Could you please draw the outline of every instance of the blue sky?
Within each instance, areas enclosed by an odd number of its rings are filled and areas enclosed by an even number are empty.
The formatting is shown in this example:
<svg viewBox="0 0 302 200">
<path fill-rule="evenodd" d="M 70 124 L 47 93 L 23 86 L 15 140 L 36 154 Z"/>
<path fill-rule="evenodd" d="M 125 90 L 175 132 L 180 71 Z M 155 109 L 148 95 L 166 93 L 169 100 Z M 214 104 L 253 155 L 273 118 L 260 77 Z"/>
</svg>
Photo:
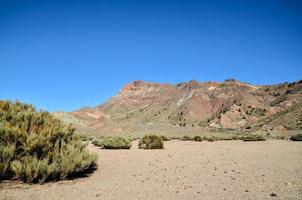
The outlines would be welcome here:
<svg viewBox="0 0 302 200">
<path fill-rule="evenodd" d="M 155 82 L 176 83 L 195 79 L 199 81 L 222 81 L 228 78 L 234 78 L 255 84 L 269 84 L 302 79 L 302 2 L 296 1 L 243 0 L 195 1 L 186 0 L 120 1 L 75 1 L 54 0 L 32 1 L 0 0 L 0 99 L 16 99 L 33 104 L 37 107 L 51 111 L 71 111 L 86 106 L 95 106 L 115 95 L 122 86 L 136 79 Z"/>
</svg>

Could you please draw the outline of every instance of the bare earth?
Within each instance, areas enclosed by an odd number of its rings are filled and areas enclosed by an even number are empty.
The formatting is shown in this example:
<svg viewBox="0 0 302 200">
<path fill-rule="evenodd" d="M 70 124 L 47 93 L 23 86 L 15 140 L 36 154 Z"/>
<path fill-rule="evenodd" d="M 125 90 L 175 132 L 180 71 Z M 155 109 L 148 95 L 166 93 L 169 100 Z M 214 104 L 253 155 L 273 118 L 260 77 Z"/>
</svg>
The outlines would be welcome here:
<svg viewBox="0 0 302 200">
<path fill-rule="evenodd" d="M 56 200 L 63 199 L 81 199 L 85 200 L 92 199 L 145 199 L 237 199 L 302 199 L 302 142 L 294 142 L 273 140 L 260 142 L 225 141 L 209 142 L 173 141 L 165 142 L 165 150 L 143 150 L 137 149 L 137 141 L 134 141 L 132 150 L 103 150 L 90 146 L 89 148 L 99 154 L 98 169 L 89 177 L 72 180 L 67 180 L 41 185 L 31 185 L 12 182 L 0 183 L 0 199 L 52 199 Z M 272 192 L 277 196 L 271 196 Z"/>
</svg>

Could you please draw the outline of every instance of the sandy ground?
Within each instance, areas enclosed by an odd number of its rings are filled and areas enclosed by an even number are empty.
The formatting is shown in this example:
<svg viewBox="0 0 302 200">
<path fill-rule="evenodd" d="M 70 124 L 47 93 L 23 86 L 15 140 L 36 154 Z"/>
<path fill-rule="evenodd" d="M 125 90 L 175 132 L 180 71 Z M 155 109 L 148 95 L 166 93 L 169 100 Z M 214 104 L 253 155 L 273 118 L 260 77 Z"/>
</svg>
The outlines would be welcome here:
<svg viewBox="0 0 302 200">
<path fill-rule="evenodd" d="M 40 185 L 19 184 L 15 182 L 0 183 L 0 199 L 52 199 L 56 200 L 63 199 L 86 199 L 102 199 L 106 200 L 115 199 L 153 199 L 216 199 L 302 199 L 302 142 L 296 142 L 272 140 L 273 141 L 257 142 L 227 141 L 207 142 L 175 141 L 165 142 L 165 150 L 137 150 L 137 140 L 131 150 L 103 150 L 90 146 L 89 148 L 99 154 L 98 169 L 89 177 L 62 181 Z M 273 192 L 277 196 L 270 196 Z"/>
</svg>

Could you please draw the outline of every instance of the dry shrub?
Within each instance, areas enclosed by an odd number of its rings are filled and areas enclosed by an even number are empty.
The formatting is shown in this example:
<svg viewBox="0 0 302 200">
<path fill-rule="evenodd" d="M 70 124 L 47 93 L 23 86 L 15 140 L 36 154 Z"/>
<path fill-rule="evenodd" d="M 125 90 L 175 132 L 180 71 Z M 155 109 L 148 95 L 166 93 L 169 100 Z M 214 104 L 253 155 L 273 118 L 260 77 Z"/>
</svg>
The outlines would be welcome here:
<svg viewBox="0 0 302 200">
<path fill-rule="evenodd" d="M 103 148 L 104 147 L 103 144 L 102 140 L 98 138 L 95 138 L 90 142 L 96 146 Z"/>
<path fill-rule="evenodd" d="M 159 136 L 153 135 L 146 135 L 142 138 L 141 138 L 138 145 L 140 149 L 163 149 L 164 144 L 162 140 Z"/>
<path fill-rule="evenodd" d="M 131 141 L 125 138 L 121 137 L 109 137 L 105 138 L 102 142 L 103 147 L 106 149 L 130 149 L 131 147 Z"/>
<path fill-rule="evenodd" d="M 246 142 L 257 141 L 265 141 L 266 139 L 261 135 L 247 135 L 249 136 L 245 136 L 241 137 L 242 140 Z"/>
<path fill-rule="evenodd" d="M 19 102 L 4 101 L 0 101 L 0 179 L 20 179 L 26 182 L 37 182 L 42 183 L 46 181 L 62 179 L 68 176 L 88 170 L 95 165 L 96 155 L 89 154 L 85 149 L 88 143 L 82 142 L 82 138 L 74 134 L 75 129 L 64 124 L 47 112 L 43 111 L 36 111 L 34 107 L 28 104 L 24 104 Z"/>
</svg>

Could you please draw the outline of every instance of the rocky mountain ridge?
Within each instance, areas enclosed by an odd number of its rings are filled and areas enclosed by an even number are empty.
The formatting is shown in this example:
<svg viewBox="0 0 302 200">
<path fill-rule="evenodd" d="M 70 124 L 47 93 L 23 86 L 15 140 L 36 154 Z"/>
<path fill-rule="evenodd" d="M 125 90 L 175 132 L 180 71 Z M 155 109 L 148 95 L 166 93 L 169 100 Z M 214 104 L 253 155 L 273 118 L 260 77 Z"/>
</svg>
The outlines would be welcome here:
<svg viewBox="0 0 302 200">
<path fill-rule="evenodd" d="M 92 108 L 87 107 L 68 113 L 61 111 L 53 114 L 66 122 L 74 124 L 80 132 L 86 132 L 90 134 L 105 135 L 116 135 L 134 133 L 154 133 L 159 132 L 163 133 L 176 134 L 183 132 L 220 131 L 229 130 L 241 132 L 260 130 L 289 130 L 293 129 L 298 130 L 302 129 L 302 81 L 272 85 L 265 85 L 257 86 L 242 82 L 232 79 L 221 82 L 199 82 L 194 80 L 176 85 L 139 81 L 135 81 L 125 86 L 119 91 L 118 95 L 113 97 L 104 103 Z"/>
</svg>

